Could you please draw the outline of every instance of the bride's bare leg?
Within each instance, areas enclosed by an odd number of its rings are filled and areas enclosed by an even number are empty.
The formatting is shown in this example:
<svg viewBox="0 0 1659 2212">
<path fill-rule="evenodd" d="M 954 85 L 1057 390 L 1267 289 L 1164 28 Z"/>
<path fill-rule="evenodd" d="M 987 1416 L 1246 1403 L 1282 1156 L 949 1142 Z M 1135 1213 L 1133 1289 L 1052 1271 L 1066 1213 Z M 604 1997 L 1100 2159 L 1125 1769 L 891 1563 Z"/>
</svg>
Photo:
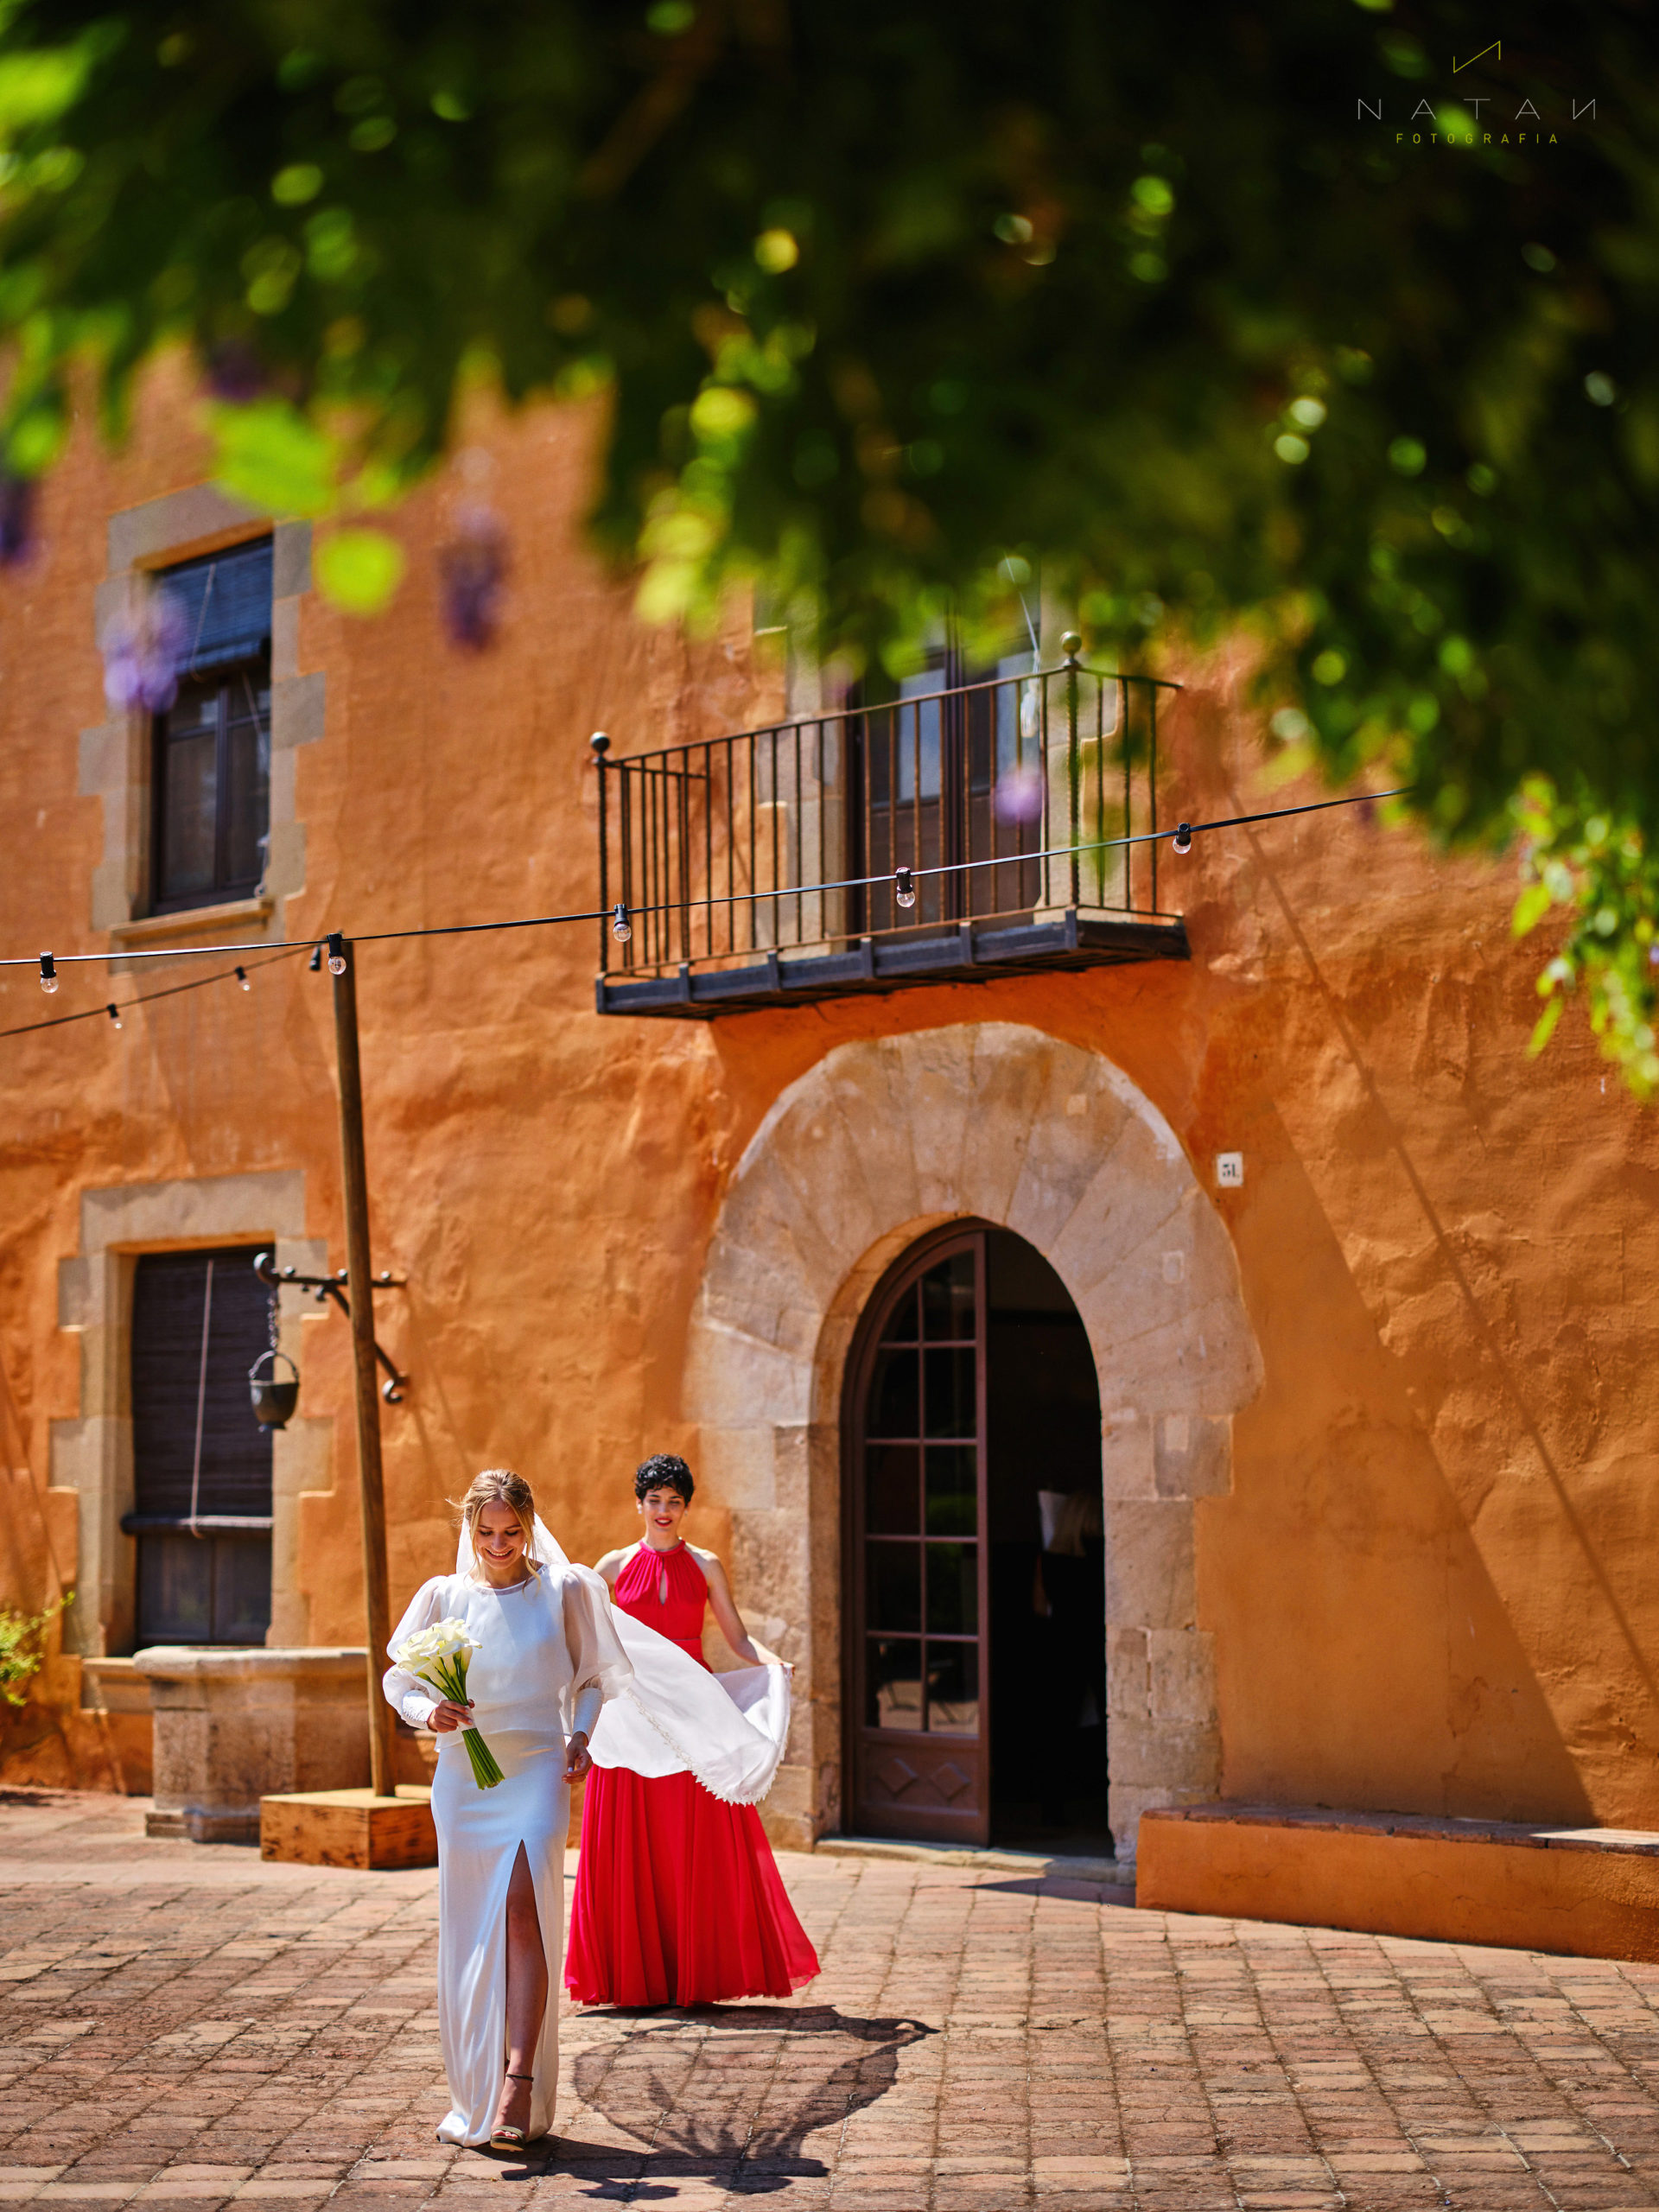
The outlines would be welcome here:
<svg viewBox="0 0 1659 2212">
<path fill-rule="evenodd" d="M 534 1888 L 524 1850 L 521 1843 L 515 1860 L 506 1902 L 506 1970 L 507 2075 L 531 2075 L 549 1996 L 549 1977 Z M 524 2127 L 528 2125 L 531 2103 L 531 2081 L 505 2079 L 496 2125 Z"/>
</svg>

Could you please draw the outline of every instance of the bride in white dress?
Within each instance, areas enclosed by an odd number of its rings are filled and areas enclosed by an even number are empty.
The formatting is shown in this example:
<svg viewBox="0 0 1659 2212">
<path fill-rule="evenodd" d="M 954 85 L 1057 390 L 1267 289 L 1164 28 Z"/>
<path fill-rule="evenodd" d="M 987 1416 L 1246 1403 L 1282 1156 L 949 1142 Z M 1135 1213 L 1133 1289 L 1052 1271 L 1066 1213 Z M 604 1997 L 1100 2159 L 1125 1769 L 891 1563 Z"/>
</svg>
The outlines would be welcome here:
<svg viewBox="0 0 1659 2212">
<path fill-rule="evenodd" d="M 436 2132 L 444 2141 L 512 2151 L 552 2130 L 557 2076 L 557 1989 L 563 1925 L 563 1857 L 569 1816 L 569 1783 L 589 1767 L 588 1746 L 603 1703 L 626 1685 L 633 1669 L 615 1632 L 604 1586 L 590 1569 L 572 1567 L 537 1516 L 529 1484 L 506 1470 L 480 1473 L 467 1492 L 456 1573 L 425 1582 L 392 1636 L 391 1649 L 442 1619 L 461 1618 L 479 1643 L 467 1675 L 471 1707 L 458 1707 L 395 1663 L 384 1676 L 386 1698 L 413 1726 L 431 1727 L 440 1738 L 432 1799 L 440 1860 L 439 2005 L 441 2042 L 452 2107 Z M 505 1777 L 487 1791 L 475 1783 L 459 1730 L 474 1722 Z"/>
</svg>

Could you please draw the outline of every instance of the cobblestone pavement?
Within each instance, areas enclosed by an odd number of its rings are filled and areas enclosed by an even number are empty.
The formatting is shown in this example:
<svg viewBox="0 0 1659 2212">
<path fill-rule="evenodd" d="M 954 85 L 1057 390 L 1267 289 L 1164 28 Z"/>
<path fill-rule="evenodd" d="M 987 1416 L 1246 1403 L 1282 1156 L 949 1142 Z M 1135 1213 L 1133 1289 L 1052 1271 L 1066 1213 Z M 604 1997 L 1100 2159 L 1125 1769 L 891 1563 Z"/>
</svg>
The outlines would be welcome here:
<svg viewBox="0 0 1659 2212">
<path fill-rule="evenodd" d="M 992 1870 L 815 1855 L 782 1863 L 826 1967 L 795 2000 L 669 2014 L 565 2014 L 558 2143 L 512 2163 L 442 2148 L 432 2131 L 444 2107 L 433 2003 L 437 1882 L 430 1872 L 371 1875 L 262 1866 L 251 1850 L 145 1841 L 134 1802 L 0 1790 L 0 2196 L 16 2203 L 212 2209 L 271 2199 L 270 2212 L 453 2212 L 583 2201 L 696 2212 L 759 2196 L 847 2212 L 1231 2207 L 1659 2211 L 1659 1969 L 1137 1911 L 1094 1885 Z"/>
</svg>

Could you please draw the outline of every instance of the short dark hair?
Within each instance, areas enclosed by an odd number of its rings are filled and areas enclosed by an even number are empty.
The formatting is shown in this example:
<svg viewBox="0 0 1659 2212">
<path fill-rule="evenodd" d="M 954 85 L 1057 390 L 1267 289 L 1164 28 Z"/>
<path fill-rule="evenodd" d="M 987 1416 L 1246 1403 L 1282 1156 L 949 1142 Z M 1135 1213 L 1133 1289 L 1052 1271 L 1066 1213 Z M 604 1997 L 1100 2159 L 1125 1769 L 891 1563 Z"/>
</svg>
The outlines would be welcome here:
<svg viewBox="0 0 1659 2212">
<path fill-rule="evenodd" d="M 694 1495 L 695 1483 L 688 1465 L 683 1459 L 671 1453 L 655 1453 L 645 1459 L 637 1469 L 634 1484 L 636 1499 L 642 1500 L 654 1489 L 671 1488 L 689 1505 Z"/>
</svg>

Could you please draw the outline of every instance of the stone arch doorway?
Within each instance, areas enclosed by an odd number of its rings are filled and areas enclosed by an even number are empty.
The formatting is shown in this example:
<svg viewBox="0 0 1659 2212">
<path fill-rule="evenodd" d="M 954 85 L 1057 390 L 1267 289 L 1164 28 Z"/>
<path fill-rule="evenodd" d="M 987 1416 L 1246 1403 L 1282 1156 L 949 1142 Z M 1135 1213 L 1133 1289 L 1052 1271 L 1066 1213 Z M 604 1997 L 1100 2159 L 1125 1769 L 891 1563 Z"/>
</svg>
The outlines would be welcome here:
<svg viewBox="0 0 1659 2212">
<path fill-rule="evenodd" d="M 798 1846 L 844 1825 L 842 1431 L 846 1370 L 865 1307 L 889 1267 L 926 1232 L 965 1220 L 1014 1230 L 1058 1275 L 1087 1332 L 1099 1383 L 1106 1541 L 1111 1825 L 1120 1858 L 1131 1858 L 1141 1810 L 1217 1794 L 1221 1754 L 1211 1644 L 1198 1618 L 1195 1501 L 1230 1487 L 1232 1414 L 1255 1394 L 1261 1370 L 1228 1235 L 1165 1118 L 1105 1057 L 1022 1025 L 987 1021 L 841 1045 L 785 1089 L 756 1131 L 731 1178 L 712 1236 L 686 1346 L 685 1411 L 700 1427 L 700 1475 L 709 1497 L 728 1515 L 733 1565 L 757 1631 L 795 1660 L 796 1719 L 787 1760 L 764 1813 L 776 1839 Z"/>
<path fill-rule="evenodd" d="M 849 1827 L 860 1834 L 1108 1851 L 1105 1597 L 1098 1383 L 1087 1332 L 1060 1278 L 1033 1246 L 1007 1229 L 967 1222 L 925 1236 L 890 1269 L 867 1306 L 847 1369 L 843 1408 L 845 1799 Z"/>
</svg>

